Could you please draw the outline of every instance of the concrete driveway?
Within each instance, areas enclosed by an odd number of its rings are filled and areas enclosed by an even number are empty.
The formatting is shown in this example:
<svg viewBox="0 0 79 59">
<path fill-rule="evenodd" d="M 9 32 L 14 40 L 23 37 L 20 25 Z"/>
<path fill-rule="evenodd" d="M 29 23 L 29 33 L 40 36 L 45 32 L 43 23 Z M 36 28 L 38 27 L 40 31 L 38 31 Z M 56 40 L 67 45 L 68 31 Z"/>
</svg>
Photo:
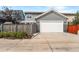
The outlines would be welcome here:
<svg viewBox="0 0 79 59">
<path fill-rule="evenodd" d="M 0 51 L 3 52 L 1 51 L 6 52 L 74 52 L 75 50 L 75 52 L 79 51 L 79 35 L 76 35 L 68 33 L 40 33 L 38 34 L 34 37 L 31 39 L 14 39 L 16 40 L 8 39 L 0 39 Z"/>
</svg>

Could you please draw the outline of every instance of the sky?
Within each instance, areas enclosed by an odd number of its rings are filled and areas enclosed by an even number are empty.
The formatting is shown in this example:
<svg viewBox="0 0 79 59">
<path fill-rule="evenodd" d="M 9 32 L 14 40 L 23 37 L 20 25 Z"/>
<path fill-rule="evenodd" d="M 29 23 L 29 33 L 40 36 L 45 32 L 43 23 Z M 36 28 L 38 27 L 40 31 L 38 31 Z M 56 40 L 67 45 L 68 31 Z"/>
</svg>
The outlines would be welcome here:
<svg viewBox="0 0 79 59">
<path fill-rule="evenodd" d="M 10 9 L 18 10 L 29 11 L 38 11 L 39 12 L 44 11 L 42 12 L 50 10 L 55 10 L 62 13 L 74 13 L 78 11 L 79 10 L 79 6 L 6 6 Z M 3 6 L 0 6 L 0 10 L 4 9 L 3 8 Z"/>
</svg>

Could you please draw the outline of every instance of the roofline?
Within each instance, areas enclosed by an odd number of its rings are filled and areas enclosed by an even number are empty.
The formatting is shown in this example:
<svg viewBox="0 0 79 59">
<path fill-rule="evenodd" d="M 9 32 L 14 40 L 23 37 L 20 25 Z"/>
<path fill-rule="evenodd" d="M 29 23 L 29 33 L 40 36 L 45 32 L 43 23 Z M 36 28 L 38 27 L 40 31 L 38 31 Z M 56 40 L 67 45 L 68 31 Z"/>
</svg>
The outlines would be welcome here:
<svg viewBox="0 0 79 59">
<path fill-rule="evenodd" d="M 34 13 L 41 14 L 45 12 L 38 12 L 30 11 L 32 12 L 28 11 L 23 13 L 26 13 L 24 14 L 31 13 L 29 14 L 33 13 L 36 14 Z"/>
<path fill-rule="evenodd" d="M 45 11 L 41 12 L 42 11 L 24 11 L 25 14 L 30 13 L 31 14 L 32 13 L 36 14 L 34 13 L 40 14 L 45 13 Z M 75 15 L 75 13 L 62 13 L 60 14 L 69 15 Z M 16 11 L 23 11 L 21 10 L 13 10 Z M 4 10 L 0 10 L 0 12 L 2 11 Z"/>
<path fill-rule="evenodd" d="M 34 18 L 37 19 L 49 13 L 50 12 L 54 12 L 67 19 L 68 18 L 64 15 L 58 12 L 53 10 L 50 10 Z"/>
<path fill-rule="evenodd" d="M 63 13 L 61 14 L 68 15 L 75 15 L 75 13 Z"/>
<path fill-rule="evenodd" d="M 36 11 L 26 11 L 23 13 L 45 13 L 45 10 L 44 12 Z M 62 13 L 60 14 L 65 14 L 74 15 L 76 13 Z"/>
</svg>

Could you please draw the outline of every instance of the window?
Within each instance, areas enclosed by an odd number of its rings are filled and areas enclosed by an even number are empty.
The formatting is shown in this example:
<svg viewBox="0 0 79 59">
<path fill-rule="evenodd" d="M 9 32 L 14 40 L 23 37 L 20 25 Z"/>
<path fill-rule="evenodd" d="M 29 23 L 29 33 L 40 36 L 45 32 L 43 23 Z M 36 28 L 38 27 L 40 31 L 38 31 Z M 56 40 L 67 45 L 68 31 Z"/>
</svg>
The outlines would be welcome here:
<svg viewBox="0 0 79 59">
<path fill-rule="evenodd" d="M 31 18 L 33 17 L 29 14 L 28 16 L 27 14 L 27 18 Z"/>
</svg>

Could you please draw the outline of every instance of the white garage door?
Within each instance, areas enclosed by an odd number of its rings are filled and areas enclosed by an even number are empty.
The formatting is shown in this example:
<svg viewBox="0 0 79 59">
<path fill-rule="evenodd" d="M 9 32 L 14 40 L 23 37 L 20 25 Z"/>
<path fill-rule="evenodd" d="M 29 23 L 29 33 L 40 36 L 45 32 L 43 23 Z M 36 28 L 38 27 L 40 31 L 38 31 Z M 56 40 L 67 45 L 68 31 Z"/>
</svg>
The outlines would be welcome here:
<svg viewBox="0 0 79 59">
<path fill-rule="evenodd" d="M 63 32 L 63 21 L 61 21 L 55 20 L 57 21 L 53 20 L 55 21 L 49 20 L 51 21 L 43 20 L 41 21 L 40 22 L 40 32 Z"/>
</svg>

